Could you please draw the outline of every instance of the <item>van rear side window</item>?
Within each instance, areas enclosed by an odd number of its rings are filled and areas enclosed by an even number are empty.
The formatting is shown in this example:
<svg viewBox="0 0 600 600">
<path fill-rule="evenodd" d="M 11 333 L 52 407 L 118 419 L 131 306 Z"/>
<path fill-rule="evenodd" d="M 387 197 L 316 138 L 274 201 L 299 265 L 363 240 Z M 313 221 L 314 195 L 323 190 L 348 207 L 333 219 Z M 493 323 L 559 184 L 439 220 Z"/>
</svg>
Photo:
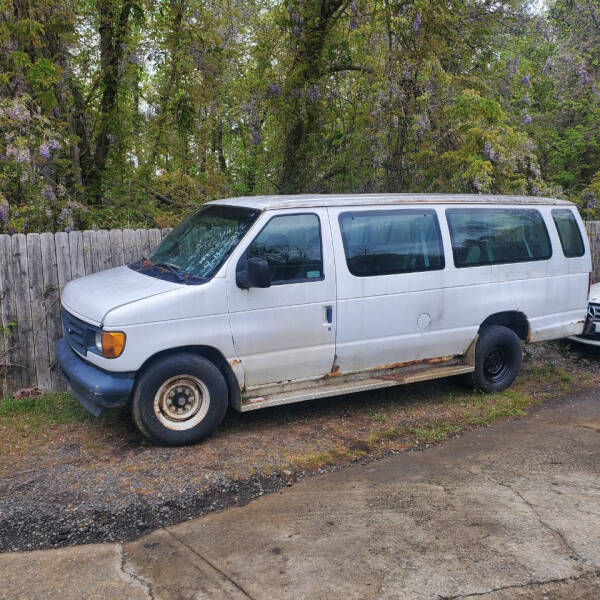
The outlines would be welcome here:
<svg viewBox="0 0 600 600">
<path fill-rule="evenodd" d="M 455 267 L 464 267 L 543 260 L 549 259 L 553 253 L 544 220 L 537 209 L 491 209 L 467 208 L 465 209 L 447 209 L 446 212 L 452 244 Z"/>
<path fill-rule="evenodd" d="M 341 214 L 339 219 L 348 269 L 353 275 L 361 277 L 444 269 L 444 255 L 437 215 L 433 210 L 407 210 L 398 210 L 349 212 Z"/>
<path fill-rule="evenodd" d="M 585 252 L 583 241 L 580 230 L 574 215 L 569 209 L 554 209 L 552 212 L 553 219 L 557 229 L 565 257 L 570 258 L 583 256 Z"/>
</svg>

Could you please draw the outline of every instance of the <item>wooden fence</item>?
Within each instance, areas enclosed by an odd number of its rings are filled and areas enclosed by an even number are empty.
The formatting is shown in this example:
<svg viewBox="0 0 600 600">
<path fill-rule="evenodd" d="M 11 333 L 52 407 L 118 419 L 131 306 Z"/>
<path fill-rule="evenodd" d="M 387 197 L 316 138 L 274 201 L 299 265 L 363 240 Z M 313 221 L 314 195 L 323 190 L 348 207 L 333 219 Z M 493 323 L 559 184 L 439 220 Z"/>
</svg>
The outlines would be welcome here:
<svg viewBox="0 0 600 600">
<path fill-rule="evenodd" d="M 62 335 L 60 312 L 60 294 L 67 281 L 99 271 L 132 262 L 149 255 L 169 230 L 150 229 L 126 230 L 103 230 L 32 234 L 0 235 L 0 310 L 2 330 L 0 336 L 0 362 L 3 395 L 20 389 L 36 387 L 43 391 L 59 391 L 67 388 L 56 365 L 54 347 L 56 342 Z"/>
<path fill-rule="evenodd" d="M 3 394 L 8 394 L 20 389 L 36 387 L 43 391 L 59 391 L 67 388 L 56 366 L 54 344 L 62 335 L 60 315 L 60 292 L 69 280 L 98 271 L 132 262 L 150 254 L 169 230 L 134 230 L 126 229 L 57 233 L 0 235 L 0 312 L 2 329 L 0 333 L 0 366 Z M 591 243 L 594 266 L 593 281 L 600 281 L 600 222 L 587 222 L 586 226 Z"/>
</svg>

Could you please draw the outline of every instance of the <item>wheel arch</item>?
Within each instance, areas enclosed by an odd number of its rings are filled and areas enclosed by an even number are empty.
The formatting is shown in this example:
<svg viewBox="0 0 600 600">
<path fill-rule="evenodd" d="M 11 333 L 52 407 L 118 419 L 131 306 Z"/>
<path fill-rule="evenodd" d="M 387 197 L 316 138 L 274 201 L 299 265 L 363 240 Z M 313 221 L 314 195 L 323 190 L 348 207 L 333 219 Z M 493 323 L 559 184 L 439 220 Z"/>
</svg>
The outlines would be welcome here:
<svg viewBox="0 0 600 600">
<path fill-rule="evenodd" d="M 230 365 L 221 352 L 214 347 L 201 345 L 188 345 L 168 349 L 158 352 L 147 359 L 138 370 L 136 376 L 136 384 L 140 375 L 149 368 L 157 361 L 168 356 L 172 356 L 183 353 L 191 353 L 199 355 L 213 363 L 221 372 L 227 385 L 228 391 L 228 405 L 238 409 L 241 405 L 241 391 L 239 383 Z"/>
<path fill-rule="evenodd" d="M 529 342 L 531 334 L 530 325 L 529 321 L 526 315 L 520 311 L 513 310 L 509 311 L 502 311 L 488 316 L 481 324 L 479 328 L 479 332 L 487 326 L 495 325 L 507 327 L 507 328 L 512 330 L 521 340 Z"/>
</svg>

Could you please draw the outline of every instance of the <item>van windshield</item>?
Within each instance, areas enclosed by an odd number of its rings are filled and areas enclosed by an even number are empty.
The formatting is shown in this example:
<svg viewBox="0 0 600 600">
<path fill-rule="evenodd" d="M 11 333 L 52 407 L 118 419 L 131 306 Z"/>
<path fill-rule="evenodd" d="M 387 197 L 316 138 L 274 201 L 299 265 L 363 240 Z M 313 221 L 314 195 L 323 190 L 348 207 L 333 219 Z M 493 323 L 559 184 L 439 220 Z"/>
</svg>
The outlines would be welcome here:
<svg viewBox="0 0 600 600">
<path fill-rule="evenodd" d="M 148 275 L 191 285 L 202 283 L 211 278 L 243 237 L 257 218 L 259 211 L 247 208 L 221 205 L 210 205 L 202 208 L 182 222 L 160 243 L 151 256 L 131 265 L 130 268 Z"/>
</svg>

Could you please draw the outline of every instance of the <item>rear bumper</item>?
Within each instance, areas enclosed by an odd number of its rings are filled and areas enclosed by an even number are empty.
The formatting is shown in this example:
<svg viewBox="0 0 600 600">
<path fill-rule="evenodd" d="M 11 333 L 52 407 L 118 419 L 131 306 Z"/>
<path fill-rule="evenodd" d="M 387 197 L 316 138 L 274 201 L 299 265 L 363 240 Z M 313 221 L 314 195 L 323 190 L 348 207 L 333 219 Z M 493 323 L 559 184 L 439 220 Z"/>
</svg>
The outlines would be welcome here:
<svg viewBox="0 0 600 600">
<path fill-rule="evenodd" d="M 128 372 L 122 373 L 105 371 L 85 361 L 72 350 L 64 338 L 56 344 L 56 354 L 57 360 L 75 398 L 90 412 L 96 416 L 100 415 L 104 408 L 112 408 L 125 406 L 129 403 L 135 382 L 135 373 Z"/>
</svg>

